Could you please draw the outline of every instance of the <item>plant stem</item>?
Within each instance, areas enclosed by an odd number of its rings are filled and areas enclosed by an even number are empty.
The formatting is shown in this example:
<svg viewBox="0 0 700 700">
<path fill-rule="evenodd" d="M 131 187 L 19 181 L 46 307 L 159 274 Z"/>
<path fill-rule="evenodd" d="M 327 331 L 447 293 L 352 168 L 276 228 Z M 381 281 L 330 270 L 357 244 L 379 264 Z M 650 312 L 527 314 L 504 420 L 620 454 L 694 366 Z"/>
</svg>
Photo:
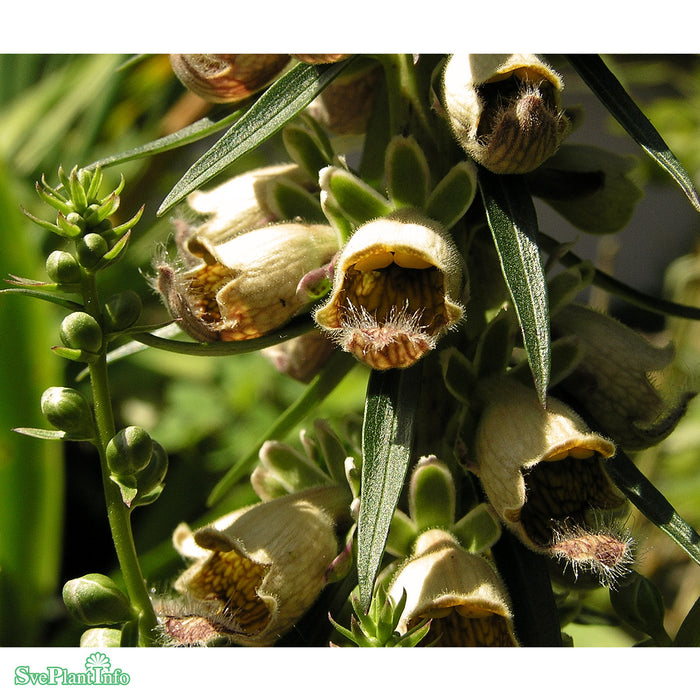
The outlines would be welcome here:
<svg viewBox="0 0 700 700">
<path fill-rule="evenodd" d="M 137 555 L 131 525 L 129 508 L 124 504 L 119 487 L 111 479 L 106 457 L 106 446 L 116 433 L 110 392 L 105 349 L 104 347 L 98 359 L 89 365 L 98 438 L 96 442 L 100 460 L 107 512 L 111 533 L 120 567 L 131 603 L 137 614 L 138 620 L 140 645 L 147 646 L 151 644 L 153 632 L 157 622 Z M 94 275 L 88 274 L 84 276 L 83 292 L 86 310 L 101 324 L 101 313 Z"/>
</svg>

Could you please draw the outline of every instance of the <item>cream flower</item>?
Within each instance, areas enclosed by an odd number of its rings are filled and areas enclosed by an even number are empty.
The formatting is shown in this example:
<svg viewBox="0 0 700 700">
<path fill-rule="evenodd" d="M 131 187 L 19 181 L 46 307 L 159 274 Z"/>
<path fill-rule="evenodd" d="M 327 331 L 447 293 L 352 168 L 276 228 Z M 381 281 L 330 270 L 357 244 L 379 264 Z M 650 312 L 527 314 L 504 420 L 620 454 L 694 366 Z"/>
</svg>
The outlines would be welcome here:
<svg viewBox="0 0 700 700">
<path fill-rule="evenodd" d="M 511 612 L 507 594 L 493 566 L 483 557 L 464 551 L 451 533 L 434 528 L 423 533 L 417 538 L 412 555 L 400 567 L 389 585 L 388 595 L 397 602 L 406 591 L 406 604 L 396 631 L 403 634 L 424 619 L 431 619 L 431 628 L 422 643 L 444 646 L 516 646 Z"/>
<path fill-rule="evenodd" d="M 315 319 L 321 328 L 329 332 L 340 346 L 374 369 L 404 368 L 413 364 L 435 347 L 438 339 L 458 323 L 464 313 L 460 301 L 463 282 L 461 258 L 449 234 L 433 221 L 409 211 L 399 211 L 392 215 L 371 221 L 357 229 L 344 248 L 334 265 L 335 272 L 330 299 L 315 311 Z"/>
<path fill-rule="evenodd" d="M 215 244 L 249 230 L 261 227 L 275 220 L 275 214 L 269 200 L 269 187 L 280 180 L 292 182 L 309 190 L 314 186 L 298 165 L 290 163 L 283 163 L 251 170 L 236 176 L 209 190 L 197 190 L 188 196 L 187 204 L 192 211 L 207 218 L 197 229 L 197 236 L 206 239 Z"/>
<path fill-rule="evenodd" d="M 180 271 L 167 262 L 158 263 L 158 289 L 171 312 L 186 332 L 198 340 L 207 341 L 217 340 L 236 341 L 259 337 L 282 325 L 305 309 L 315 298 L 301 283 L 307 274 L 326 266 L 337 252 L 339 245 L 336 234 L 330 226 L 295 223 L 278 223 L 239 235 L 215 245 L 195 234 L 180 243 L 181 257 L 186 260 L 199 260 L 199 265 Z"/>
<path fill-rule="evenodd" d="M 232 513 L 193 533 L 184 523 L 176 529 L 172 540 L 179 554 L 195 562 L 176 580 L 175 588 L 183 597 L 187 613 L 165 615 L 162 621 L 166 634 L 185 644 L 197 643 L 195 631 L 200 629 L 206 642 L 218 633 L 236 644 L 251 646 L 273 645 L 309 608 L 326 583 L 326 573 L 341 549 L 335 532 L 337 523 L 349 518 L 347 489 L 340 487 L 319 487 L 248 507 Z"/>
<path fill-rule="evenodd" d="M 455 136 L 469 156 L 492 172 L 504 174 L 524 173 L 535 169 L 557 150 L 569 127 L 560 107 L 561 78 L 534 54 L 455 54 L 448 60 L 443 77 L 444 109 Z"/>
<path fill-rule="evenodd" d="M 629 542 L 599 528 L 606 518 L 604 514 L 621 508 L 626 502 L 605 471 L 604 460 L 614 454 L 616 448 L 610 440 L 589 430 L 580 417 L 566 405 L 550 396 L 546 408 L 541 405 L 535 391 L 513 380 L 501 378 L 482 384 L 485 406 L 479 420 L 475 440 L 476 463 L 474 467 L 490 503 L 502 521 L 530 548 L 554 556 L 566 557 L 578 568 L 589 567 L 601 574 L 601 578 L 609 581 L 614 577 L 615 567 L 628 564 L 630 557 Z"/>
</svg>

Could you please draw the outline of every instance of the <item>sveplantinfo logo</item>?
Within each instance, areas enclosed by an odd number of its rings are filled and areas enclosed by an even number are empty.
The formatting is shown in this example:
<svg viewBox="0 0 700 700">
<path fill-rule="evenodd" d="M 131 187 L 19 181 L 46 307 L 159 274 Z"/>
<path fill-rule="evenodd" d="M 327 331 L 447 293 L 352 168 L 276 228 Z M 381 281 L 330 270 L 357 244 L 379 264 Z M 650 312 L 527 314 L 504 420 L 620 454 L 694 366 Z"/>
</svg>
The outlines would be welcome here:
<svg viewBox="0 0 700 700">
<path fill-rule="evenodd" d="M 85 659 L 84 670 L 76 671 L 60 666 L 48 666 L 43 670 L 33 670 L 28 664 L 15 667 L 14 684 L 21 686 L 37 685 L 46 686 L 121 686 L 129 684 L 130 676 L 119 668 L 112 669 L 109 657 L 102 652 L 93 652 Z"/>
</svg>

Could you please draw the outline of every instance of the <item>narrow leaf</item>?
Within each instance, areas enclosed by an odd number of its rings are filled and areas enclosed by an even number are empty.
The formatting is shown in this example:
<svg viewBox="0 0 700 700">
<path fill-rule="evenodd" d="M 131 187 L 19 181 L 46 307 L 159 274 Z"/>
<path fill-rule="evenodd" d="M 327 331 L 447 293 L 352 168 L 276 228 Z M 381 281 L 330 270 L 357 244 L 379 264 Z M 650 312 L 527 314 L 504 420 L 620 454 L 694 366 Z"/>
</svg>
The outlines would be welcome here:
<svg viewBox="0 0 700 700">
<path fill-rule="evenodd" d="M 297 114 L 345 68 L 348 62 L 341 62 L 336 64 L 318 65 L 298 64 L 274 83 L 218 142 L 197 161 L 189 169 L 166 197 L 157 213 L 161 215 L 203 184 L 217 175 L 241 156 L 258 146 L 279 130 Z"/>
<path fill-rule="evenodd" d="M 91 169 L 116 165 L 136 159 L 150 156 L 171 150 L 203 139 L 230 126 L 240 118 L 241 111 L 239 110 L 215 122 L 210 117 L 205 117 L 173 133 L 127 151 L 109 156 L 92 163 L 84 169 Z"/>
<path fill-rule="evenodd" d="M 669 173 L 681 188 L 695 208 L 700 212 L 700 197 L 690 177 L 658 132 L 598 55 L 567 55 L 567 59 L 584 81 L 608 110 L 635 141 L 662 167 Z"/>
<path fill-rule="evenodd" d="M 420 388 L 420 364 L 406 370 L 373 371 L 370 376 L 367 393 L 362 441 L 362 467 L 360 501 L 358 520 L 358 558 L 357 562 L 360 597 L 364 609 L 369 609 L 374 583 L 384 551 L 393 515 L 403 486 L 411 456 L 414 428 L 414 412 Z"/>
<path fill-rule="evenodd" d="M 497 176 L 481 168 L 479 174 L 479 183 L 489 224 L 500 260 L 505 280 L 509 289 L 520 324 L 525 348 L 540 401 L 544 404 L 550 375 L 550 337 L 547 283 L 537 242 L 538 224 L 534 205 L 522 179 L 518 176 Z"/>
<path fill-rule="evenodd" d="M 67 438 L 67 434 L 65 431 L 55 430 L 51 430 L 36 428 L 20 427 L 13 429 L 13 432 L 35 438 L 47 440 L 62 440 Z"/>
<path fill-rule="evenodd" d="M 620 451 L 606 462 L 606 469 L 612 479 L 629 500 L 639 511 L 664 532 L 696 562 L 700 565 L 700 535 L 680 516 L 666 499 L 642 473 L 624 452 Z"/>
</svg>

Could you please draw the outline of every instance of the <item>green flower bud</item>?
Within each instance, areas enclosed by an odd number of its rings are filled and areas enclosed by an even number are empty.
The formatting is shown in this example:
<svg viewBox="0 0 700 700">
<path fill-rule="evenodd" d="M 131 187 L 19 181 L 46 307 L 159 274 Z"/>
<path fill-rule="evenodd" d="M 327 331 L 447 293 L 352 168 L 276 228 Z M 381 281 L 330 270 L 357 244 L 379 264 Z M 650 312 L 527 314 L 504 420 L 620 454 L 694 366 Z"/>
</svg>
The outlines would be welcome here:
<svg viewBox="0 0 700 700">
<path fill-rule="evenodd" d="M 129 600 L 109 577 L 99 574 L 89 574 L 82 577 L 70 580 L 63 587 L 63 600 L 66 607 L 73 616 L 81 622 L 89 626 L 98 625 L 115 624 L 129 620 L 133 616 Z"/>
<path fill-rule="evenodd" d="M 93 271 L 99 268 L 103 263 L 103 257 L 109 250 L 109 245 L 103 236 L 97 233 L 88 233 L 76 243 L 76 251 L 80 264 L 88 270 Z"/>
<path fill-rule="evenodd" d="M 140 471 L 137 476 L 138 491 L 140 495 L 147 495 L 162 484 L 168 469 L 168 457 L 166 452 L 160 443 L 152 440 L 152 455 L 145 468 Z"/>
<path fill-rule="evenodd" d="M 142 471 L 148 466 L 153 454 L 153 442 L 150 436 L 144 429 L 137 426 L 130 426 L 119 431 L 109 442 L 106 448 L 106 456 L 110 470 L 113 474 L 121 476 L 135 474 Z"/>
<path fill-rule="evenodd" d="M 106 627 L 104 628 L 91 628 L 87 630 L 81 635 L 80 642 L 80 647 L 88 648 L 97 647 L 101 648 L 108 647 L 121 647 L 122 630 L 113 628 Z"/>
<path fill-rule="evenodd" d="M 143 305 L 141 298 L 137 293 L 132 290 L 125 290 L 107 299 L 103 309 L 105 327 L 108 332 L 114 332 L 121 331 L 132 326 L 140 317 Z"/>
<path fill-rule="evenodd" d="M 60 336 L 62 341 L 66 347 L 79 350 L 83 350 L 92 353 L 97 353 L 102 346 L 103 338 L 102 330 L 97 322 L 91 315 L 84 312 L 74 312 L 65 317 L 61 325 L 60 332 Z"/>
<path fill-rule="evenodd" d="M 64 431 L 73 439 L 88 439 L 93 437 L 93 418 L 91 409 L 83 395 L 75 389 L 64 387 L 49 387 L 43 394 L 41 400 L 41 411 L 53 426 Z"/>
<path fill-rule="evenodd" d="M 73 255 L 65 251 L 55 250 L 48 257 L 46 263 L 46 270 L 50 279 L 57 283 L 64 284 L 74 284 L 79 282 L 81 278 L 81 274 L 79 266 Z"/>
</svg>

